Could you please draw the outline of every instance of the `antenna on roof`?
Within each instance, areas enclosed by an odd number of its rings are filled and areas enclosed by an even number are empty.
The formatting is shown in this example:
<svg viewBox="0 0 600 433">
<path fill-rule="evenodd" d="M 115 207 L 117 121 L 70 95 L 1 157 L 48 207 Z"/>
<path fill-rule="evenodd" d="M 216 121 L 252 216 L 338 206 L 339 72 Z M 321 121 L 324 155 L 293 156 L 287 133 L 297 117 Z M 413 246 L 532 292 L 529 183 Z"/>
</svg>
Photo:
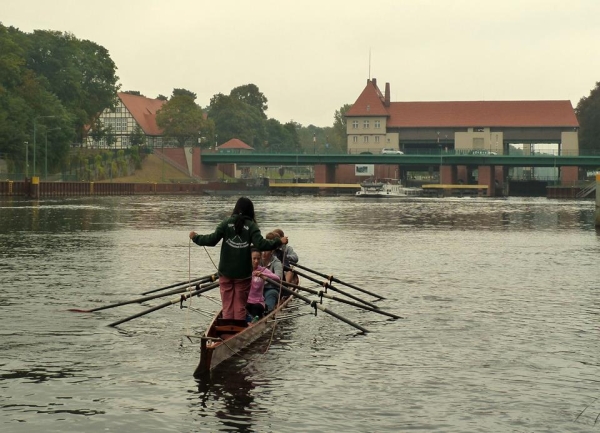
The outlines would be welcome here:
<svg viewBox="0 0 600 433">
<path fill-rule="evenodd" d="M 369 56 L 368 71 L 368 75 L 369 81 L 371 78 L 371 48 L 369 48 Z"/>
</svg>

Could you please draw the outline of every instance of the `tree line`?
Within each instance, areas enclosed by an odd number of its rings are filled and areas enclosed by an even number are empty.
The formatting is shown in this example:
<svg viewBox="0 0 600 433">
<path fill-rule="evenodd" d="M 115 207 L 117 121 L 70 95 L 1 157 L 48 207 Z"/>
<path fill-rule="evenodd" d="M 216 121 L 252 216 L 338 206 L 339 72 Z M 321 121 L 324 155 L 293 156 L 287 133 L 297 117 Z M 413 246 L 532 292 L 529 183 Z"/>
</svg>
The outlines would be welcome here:
<svg viewBox="0 0 600 433">
<path fill-rule="evenodd" d="M 33 152 L 37 154 L 37 174 L 41 173 L 41 161 L 47 159 L 49 167 L 59 167 L 67 161 L 71 145 L 83 143 L 88 133 L 94 139 L 106 138 L 107 143 L 114 143 L 114 134 L 98 123 L 98 116 L 104 109 L 115 109 L 119 87 L 115 64 L 107 49 L 92 41 L 79 39 L 69 32 L 38 30 L 28 33 L 0 24 L 0 155 L 11 162 L 13 170 L 23 172 L 27 153 L 31 164 Z M 245 84 L 234 88 L 228 94 L 218 93 L 203 108 L 198 104 L 196 94 L 186 89 L 175 88 L 169 98 L 158 94 L 157 98 L 167 101 L 155 119 L 167 136 L 180 145 L 189 142 L 205 147 L 221 144 L 232 138 L 238 138 L 259 151 L 319 153 L 347 151 L 345 113 L 351 106 L 345 103 L 334 113 L 332 126 L 320 127 L 313 125 L 304 126 L 292 120 L 284 123 L 267 116 L 268 99 L 255 84 Z M 575 110 L 580 124 L 579 136 L 581 153 L 600 153 L 600 81 L 587 97 L 581 98 Z M 132 132 L 129 142 L 135 145 L 142 145 L 144 140 L 142 130 Z"/>
</svg>

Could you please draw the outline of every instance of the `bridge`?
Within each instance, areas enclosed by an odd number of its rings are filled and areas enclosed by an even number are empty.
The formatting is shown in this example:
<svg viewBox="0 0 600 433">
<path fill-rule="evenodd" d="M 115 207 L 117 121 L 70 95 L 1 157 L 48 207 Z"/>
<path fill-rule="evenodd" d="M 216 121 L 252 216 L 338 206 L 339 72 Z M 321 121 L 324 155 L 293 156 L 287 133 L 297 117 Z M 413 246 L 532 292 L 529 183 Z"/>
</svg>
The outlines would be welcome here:
<svg viewBox="0 0 600 433">
<path fill-rule="evenodd" d="M 204 150 L 201 155 L 202 163 L 207 165 L 233 163 L 249 165 L 275 166 L 284 165 L 309 165 L 370 164 L 395 164 L 405 168 L 447 165 L 452 166 L 493 166 L 516 167 L 578 167 L 592 169 L 600 168 L 600 155 L 583 156 L 543 154 L 525 155 L 473 155 L 465 153 L 444 152 L 435 154 L 408 154 L 400 155 L 323 153 L 315 154 L 261 153 L 208 153 Z"/>
</svg>

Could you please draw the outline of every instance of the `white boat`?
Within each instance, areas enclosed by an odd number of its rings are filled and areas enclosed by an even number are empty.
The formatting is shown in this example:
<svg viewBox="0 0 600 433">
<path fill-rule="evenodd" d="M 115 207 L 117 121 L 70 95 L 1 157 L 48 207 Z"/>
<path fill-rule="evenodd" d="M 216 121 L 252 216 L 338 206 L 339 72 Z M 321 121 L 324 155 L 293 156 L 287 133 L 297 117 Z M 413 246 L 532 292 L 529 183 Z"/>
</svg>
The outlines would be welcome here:
<svg viewBox="0 0 600 433">
<path fill-rule="evenodd" d="M 405 187 L 400 184 L 396 184 L 380 182 L 362 182 L 360 191 L 355 192 L 357 197 L 372 198 L 382 198 L 415 197 L 423 196 L 423 192 L 422 188 L 410 187 Z"/>
</svg>

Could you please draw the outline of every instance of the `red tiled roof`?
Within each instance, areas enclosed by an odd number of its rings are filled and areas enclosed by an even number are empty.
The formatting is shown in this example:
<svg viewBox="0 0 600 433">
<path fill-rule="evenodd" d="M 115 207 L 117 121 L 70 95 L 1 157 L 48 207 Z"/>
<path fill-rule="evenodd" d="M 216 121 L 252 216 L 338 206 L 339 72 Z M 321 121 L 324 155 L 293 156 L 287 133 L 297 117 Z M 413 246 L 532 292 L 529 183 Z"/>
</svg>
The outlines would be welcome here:
<svg viewBox="0 0 600 433">
<path fill-rule="evenodd" d="M 579 127 L 571 102 L 567 100 L 527 101 L 445 101 L 423 102 L 391 102 L 389 108 L 384 106 L 382 94 L 375 83 L 368 81 L 367 85 L 353 106 L 346 112 L 346 116 L 352 117 L 361 116 L 388 116 L 387 126 L 406 128 L 447 127 Z"/>
<path fill-rule="evenodd" d="M 578 127 L 579 125 L 570 101 L 566 100 L 556 101 L 483 101 L 423 102 L 394 102 L 389 105 L 390 117 L 387 122 L 387 127 L 472 127 L 476 126 L 485 127 Z"/>
<path fill-rule="evenodd" d="M 158 136 L 162 135 L 162 130 L 156 125 L 156 113 L 166 101 L 156 99 L 152 99 L 140 96 L 119 92 L 118 96 L 125 106 L 129 111 L 146 135 L 151 135 Z"/>
<path fill-rule="evenodd" d="M 351 108 L 346 112 L 346 116 L 387 116 L 389 115 L 384 104 L 384 98 L 376 84 L 370 80 L 369 80 L 363 91 Z"/>
<path fill-rule="evenodd" d="M 254 150 L 254 148 L 253 148 L 242 141 L 236 138 L 234 138 L 217 147 L 217 149 L 237 149 Z"/>
</svg>

